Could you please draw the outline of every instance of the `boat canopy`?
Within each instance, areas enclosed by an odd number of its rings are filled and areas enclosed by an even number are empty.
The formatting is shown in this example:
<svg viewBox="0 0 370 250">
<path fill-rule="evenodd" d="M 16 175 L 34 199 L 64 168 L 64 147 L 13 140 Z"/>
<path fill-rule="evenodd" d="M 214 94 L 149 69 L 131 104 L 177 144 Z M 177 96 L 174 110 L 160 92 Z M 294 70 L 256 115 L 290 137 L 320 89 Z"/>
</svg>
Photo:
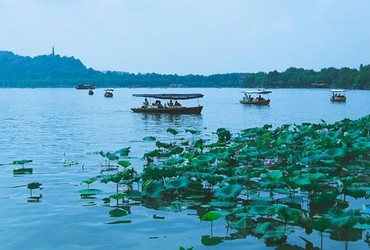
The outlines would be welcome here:
<svg viewBox="0 0 370 250">
<path fill-rule="evenodd" d="M 339 89 L 332 89 L 329 91 L 334 92 L 344 92 L 347 90 Z"/>
<path fill-rule="evenodd" d="M 272 91 L 266 90 L 255 90 L 253 91 L 244 91 L 245 94 L 267 94 L 272 93 Z"/>
<path fill-rule="evenodd" d="M 133 94 L 134 97 L 143 97 L 148 98 L 165 99 L 182 100 L 198 98 L 202 98 L 203 96 L 203 94 L 195 93 L 193 94 Z"/>
</svg>

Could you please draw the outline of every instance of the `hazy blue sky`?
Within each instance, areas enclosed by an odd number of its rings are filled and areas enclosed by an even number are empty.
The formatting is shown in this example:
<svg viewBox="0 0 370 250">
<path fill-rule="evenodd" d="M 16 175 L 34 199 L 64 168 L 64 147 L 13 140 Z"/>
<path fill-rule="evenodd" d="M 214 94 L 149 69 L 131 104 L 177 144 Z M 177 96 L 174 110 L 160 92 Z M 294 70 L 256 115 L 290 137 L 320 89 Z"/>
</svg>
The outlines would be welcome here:
<svg viewBox="0 0 370 250">
<path fill-rule="evenodd" d="M 361 63 L 370 64 L 370 0 L 310 0 L 306 1 L 294 0 L 250 0 L 55 0 L 0 0 L 0 50 L 12 51 L 17 54 L 31 56 L 50 53 L 51 47 L 55 46 L 56 54 L 78 57 L 86 66 L 99 70 L 110 70 L 147 73 L 146 72 L 189 74 L 208 74 L 232 72 L 251 72 L 276 70 L 281 71 L 292 66 L 318 70 L 327 67 L 358 67 Z"/>
</svg>

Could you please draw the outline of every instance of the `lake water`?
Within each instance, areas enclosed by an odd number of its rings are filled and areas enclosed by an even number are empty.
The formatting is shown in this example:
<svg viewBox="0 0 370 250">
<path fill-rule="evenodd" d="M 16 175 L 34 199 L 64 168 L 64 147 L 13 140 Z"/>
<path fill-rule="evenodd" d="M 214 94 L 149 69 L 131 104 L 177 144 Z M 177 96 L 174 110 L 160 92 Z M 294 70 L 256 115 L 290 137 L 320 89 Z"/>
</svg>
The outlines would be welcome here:
<svg viewBox="0 0 370 250">
<path fill-rule="evenodd" d="M 131 147 L 130 160 L 139 172 L 144 162 L 142 157 L 145 152 L 155 149 L 152 143 L 142 141 L 145 136 L 154 136 L 163 141 L 171 141 L 172 135 L 165 131 L 170 127 L 182 131 L 177 137 L 190 137 L 184 129 L 194 129 L 201 130 L 203 138 L 212 139 L 217 128 L 224 127 L 235 133 L 243 129 L 271 123 L 274 127 L 287 123 L 318 122 L 322 119 L 330 123 L 346 118 L 355 119 L 370 114 L 370 91 L 347 91 L 347 103 L 330 103 L 329 98 L 329 91 L 325 89 L 273 89 L 270 106 L 258 107 L 243 105 L 238 102 L 243 96 L 242 89 L 115 89 L 113 98 L 104 98 L 104 89 L 94 89 L 95 95 L 89 97 L 86 90 L 64 89 L 0 89 L 0 150 L 1 154 L 0 165 L 0 249 L 152 249 L 177 249 L 181 246 L 197 249 L 210 249 L 201 243 L 202 236 L 210 234 L 210 222 L 201 222 L 195 212 L 190 209 L 175 213 L 150 209 L 140 206 L 132 206 L 130 214 L 124 217 L 132 222 L 128 224 L 107 224 L 115 220 L 109 214 L 110 208 L 99 199 L 91 200 L 81 199 L 78 191 L 86 187 L 80 184 L 82 180 L 99 175 L 104 159 L 94 152 L 102 151 L 113 151 L 125 147 Z M 202 115 L 150 115 L 132 113 L 130 107 L 141 106 L 142 98 L 132 98 L 132 93 L 203 93 L 205 97 L 199 101 L 204 107 Z M 225 242 L 211 249 L 266 249 L 264 241 L 251 237 Z M 33 175 L 13 176 L 13 160 L 30 159 L 34 161 L 26 166 L 33 168 Z M 26 186 L 35 180 L 43 184 L 41 203 L 28 203 L 29 191 Z M 224 237 L 228 234 L 223 221 L 215 221 L 212 234 Z M 340 248 L 345 250 L 345 243 L 331 240 L 327 238 L 324 242 L 324 249 Z M 363 240 L 349 243 L 348 249 L 365 249 L 369 246 Z M 304 246 L 304 242 L 294 233 L 287 238 L 290 244 Z M 110 194 L 114 187 L 109 184 L 93 184 L 92 186 Z M 309 236 L 313 242 L 319 242 L 319 235 L 314 233 Z M 72 166 L 64 166 L 63 161 L 80 163 Z M 182 104 L 197 104 L 197 100 L 188 100 Z M 153 215 L 164 216 L 166 219 L 154 219 Z"/>
</svg>

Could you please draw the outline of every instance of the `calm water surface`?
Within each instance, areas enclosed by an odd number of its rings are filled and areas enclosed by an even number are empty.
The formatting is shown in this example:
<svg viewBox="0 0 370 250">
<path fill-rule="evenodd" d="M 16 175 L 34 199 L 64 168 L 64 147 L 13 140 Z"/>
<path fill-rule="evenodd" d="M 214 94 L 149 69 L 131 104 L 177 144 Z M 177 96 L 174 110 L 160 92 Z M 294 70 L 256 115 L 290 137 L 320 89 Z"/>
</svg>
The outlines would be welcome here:
<svg viewBox="0 0 370 250">
<path fill-rule="evenodd" d="M 274 89 L 270 95 L 271 105 L 264 107 L 256 107 L 239 104 L 242 89 L 115 89 L 113 98 L 103 98 L 104 89 L 96 89 L 94 96 L 88 96 L 87 91 L 71 89 L 0 89 L 0 150 L 1 154 L 0 165 L 0 249 L 116 249 L 120 248 L 141 249 L 177 249 L 181 246 L 197 249 L 210 249 L 201 243 L 201 235 L 210 235 L 210 226 L 208 222 L 201 222 L 193 210 L 186 210 L 178 213 L 153 210 L 138 206 L 131 206 L 131 213 L 123 218 L 133 221 L 129 224 L 106 224 L 115 220 L 109 215 L 110 207 L 103 205 L 101 199 L 91 200 L 81 199 L 78 191 L 86 187 L 80 184 L 82 180 L 99 175 L 104 159 L 95 153 L 99 151 L 114 151 L 121 148 L 131 146 L 130 160 L 139 172 L 144 162 L 142 157 L 145 152 L 154 149 L 153 143 L 143 142 L 144 136 L 154 136 L 163 141 L 169 141 L 173 137 L 165 131 L 170 127 L 182 131 L 177 137 L 190 137 L 184 131 L 188 128 L 202 130 L 202 138 L 214 138 L 213 132 L 218 128 L 223 127 L 235 133 L 246 128 L 271 124 L 275 127 L 287 123 L 318 122 L 322 119 L 330 123 L 346 118 L 357 119 L 370 113 L 370 91 L 347 91 L 347 103 L 330 103 L 328 90 L 310 89 Z M 133 93 L 202 93 L 206 96 L 199 101 L 204 107 L 202 115 L 149 115 L 132 113 L 130 107 L 140 106 L 143 100 L 131 97 Z M 267 249 L 263 241 L 250 236 L 244 239 L 225 242 L 211 249 Z M 32 163 L 28 165 L 34 169 L 33 175 L 13 176 L 11 161 L 32 158 Z M 25 185 L 33 181 L 38 181 L 43 184 L 42 201 L 38 203 L 27 203 L 29 192 Z M 213 235 L 225 237 L 228 233 L 222 220 L 214 222 Z M 324 241 L 324 249 L 340 248 L 345 250 L 345 243 L 333 241 L 326 237 Z M 293 233 L 287 237 L 289 243 L 304 247 L 304 242 L 298 237 L 300 233 Z M 115 188 L 111 184 L 98 184 L 92 185 L 104 191 L 108 197 Z M 367 249 L 368 245 L 362 241 L 348 243 L 348 249 Z M 314 233 L 308 236 L 311 241 L 316 242 L 320 239 L 318 234 Z M 69 167 L 63 166 L 64 161 L 80 163 Z M 165 216 L 164 220 L 153 219 L 153 215 Z M 188 100 L 185 104 L 197 104 L 197 100 Z"/>
</svg>

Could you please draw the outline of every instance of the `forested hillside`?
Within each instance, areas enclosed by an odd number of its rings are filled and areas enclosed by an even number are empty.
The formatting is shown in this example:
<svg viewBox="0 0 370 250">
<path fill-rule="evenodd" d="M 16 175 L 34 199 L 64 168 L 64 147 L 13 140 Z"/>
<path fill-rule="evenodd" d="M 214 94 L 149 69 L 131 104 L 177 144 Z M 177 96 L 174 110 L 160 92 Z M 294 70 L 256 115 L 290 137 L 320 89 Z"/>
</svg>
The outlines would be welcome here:
<svg viewBox="0 0 370 250">
<path fill-rule="evenodd" d="M 72 57 L 68 57 L 57 55 L 44 55 L 33 57 L 28 57 L 16 55 L 11 52 L 4 51 L 0 51 L 0 87 L 73 87 L 80 83 L 93 83 L 98 87 L 238 87 L 293 88 L 291 87 L 303 88 L 318 87 L 370 89 L 370 65 L 365 66 L 361 65 L 359 69 L 343 68 L 339 69 L 333 68 L 326 68 L 319 71 L 309 70 L 292 67 L 283 72 L 272 71 L 268 73 L 263 72 L 253 73 L 239 73 L 217 74 L 208 76 L 200 75 L 188 75 L 182 76 L 176 75 L 165 75 L 153 73 L 139 74 L 134 74 L 110 71 L 104 72 L 97 71 L 91 68 L 86 68 L 81 61 Z"/>
</svg>

